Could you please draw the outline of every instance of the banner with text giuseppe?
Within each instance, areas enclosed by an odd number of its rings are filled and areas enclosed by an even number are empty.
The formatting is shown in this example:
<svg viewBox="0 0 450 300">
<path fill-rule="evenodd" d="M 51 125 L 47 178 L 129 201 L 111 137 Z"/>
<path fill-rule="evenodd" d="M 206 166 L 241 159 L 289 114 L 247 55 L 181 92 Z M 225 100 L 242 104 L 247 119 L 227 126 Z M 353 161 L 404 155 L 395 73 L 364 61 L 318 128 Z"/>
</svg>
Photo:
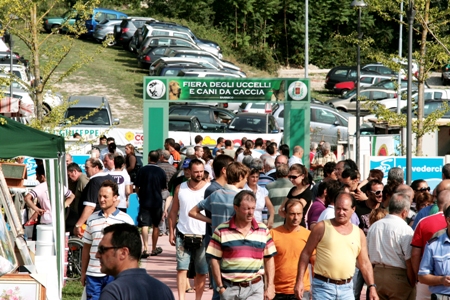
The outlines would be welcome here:
<svg viewBox="0 0 450 300">
<path fill-rule="evenodd" d="M 442 167 L 445 163 L 444 157 L 412 157 L 412 180 L 422 179 L 426 180 L 432 190 L 442 179 Z M 403 169 L 404 173 L 404 179 L 406 179 L 406 157 L 397 157 L 375 156 L 370 158 L 370 169 L 378 169 L 382 171 L 384 175 L 383 182 L 386 183 L 389 170 L 394 167 L 399 167 Z"/>
</svg>

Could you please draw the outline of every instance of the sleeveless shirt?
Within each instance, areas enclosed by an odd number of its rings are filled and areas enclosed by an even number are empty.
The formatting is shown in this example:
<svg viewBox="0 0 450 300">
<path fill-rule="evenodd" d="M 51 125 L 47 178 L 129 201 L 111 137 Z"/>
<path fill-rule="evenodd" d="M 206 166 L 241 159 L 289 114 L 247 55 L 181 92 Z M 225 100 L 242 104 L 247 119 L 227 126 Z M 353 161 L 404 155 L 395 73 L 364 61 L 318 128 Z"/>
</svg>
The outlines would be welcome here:
<svg viewBox="0 0 450 300">
<path fill-rule="evenodd" d="M 195 206 L 202 200 L 204 199 L 204 194 L 207 187 L 209 187 L 210 183 L 206 183 L 201 189 L 195 191 L 190 189 L 187 181 L 180 184 L 178 196 L 179 202 L 179 218 L 177 228 L 181 233 L 186 234 L 192 234 L 205 235 L 205 222 L 197 220 L 188 216 L 189 211 Z"/>
<path fill-rule="evenodd" d="M 335 229 L 331 223 L 331 220 L 324 220 L 325 227 L 323 236 L 316 248 L 316 261 L 314 267 L 314 272 L 325 277 L 336 280 L 347 279 L 353 276 L 355 271 L 356 259 L 361 249 L 360 234 L 358 226 L 352 224 L 352 232 L 347 235 L 342 235 Z"/>
</svg>

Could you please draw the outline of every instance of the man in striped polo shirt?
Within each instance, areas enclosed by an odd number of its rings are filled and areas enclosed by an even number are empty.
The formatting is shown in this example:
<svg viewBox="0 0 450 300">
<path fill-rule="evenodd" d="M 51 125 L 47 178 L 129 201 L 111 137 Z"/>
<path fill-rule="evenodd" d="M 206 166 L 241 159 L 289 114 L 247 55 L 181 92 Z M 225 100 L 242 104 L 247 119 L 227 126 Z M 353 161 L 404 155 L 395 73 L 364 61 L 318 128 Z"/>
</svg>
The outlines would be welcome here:
<svg viewBox="0 0 450 300">
<path fill-rule="evenodd" d="M 87 299 L 94 300 L 99 299 L 102 290 L 105 285 L 114 280 L 114 277 L 101 273 L 100 268 L 100 261 L 95 257 L 97 251 L 98 245 L 103 237 L 103 229 L 110 225 L 120 223 L 126 223 L 134 225 L 132 218 L 127 214 L 116 208 L 119 202 L 118 185 L 114 182 L 106 179 L 101 185 L 98 196 L 98 200 L 101 210 L 94 212 L 86 221 L 87 226 L 82 239 L 83 242 L 81 282 L 86 290 Z"/>
<path fill-rule="evenodd" d="M 234 199 L 234 205 L 235 215 L 228 221 L 219 225 L 214 232 L 212 239 L 207 250 L 207 254 L 211 257 L 211 265 L 213 270 L 214 278 L 217 284 L 217 290 L 221 295 L 221 300 L 234 299 L 273 299 L 275 295 L 274 282 L 274 256 L 276 253 L 276 249 L 268 228 L 262 223 L 258 223 L 254 218 L 254 213 L 256 205 L 256 199 L 253 192 L 244 190 L 238 193 Z M 264 280 L 261 279 L 264 274 L 266 278 L 267 285 L 264 289 Z"/>
</svg>

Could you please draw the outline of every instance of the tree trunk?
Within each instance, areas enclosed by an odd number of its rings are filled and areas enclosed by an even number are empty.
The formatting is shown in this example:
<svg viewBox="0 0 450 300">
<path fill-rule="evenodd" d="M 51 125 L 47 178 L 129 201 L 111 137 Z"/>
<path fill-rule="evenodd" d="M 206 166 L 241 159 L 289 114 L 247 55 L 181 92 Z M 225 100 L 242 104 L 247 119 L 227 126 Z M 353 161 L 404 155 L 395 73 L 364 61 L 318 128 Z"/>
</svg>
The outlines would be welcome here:
<svg viewBox="0 0 450 300">
<path fill-rule="evenodd" d="M 420 49 L 419 73 L 418 76 L 418 105 L 417 113 L 418 123 L 418 129 L 419 135 L 416 134 L 416 156 L 423 156 L 422 143 L 423 145 L 423 125 L 424 91 L 424 84 L 426 79 L 425 74 L 425 66 L 426 44 L 428 32 L 427 26 L 422 26 L 422 31 Z M 429 17 L 430 0 L 425 2 L 424 19 L 424 23 L 428 25 Z M 409 74 L 409 76 L 413 76 L 414 74 Z M 412 73 L 411 70 L 408 72 Z"/>
<path fill-rule="evenodd" d="M 288 39 L 287 24 L 287 20 L 286 13 L 287 9 L 288 1 L 285 1 L 284 10 L 284 28 L 285 32 L 286 46 L 286 66 L 289 67 L 289 54 Z"/>
<path fill-rule="evenodd" d="M 31 14 L 30 19 L 31 42 L 32 56 L 32 63 L 33 73 L 35 77 L 32 88 L 34 88 L 35 93 L 35 99 L 34 99 L 37 110 L 36 115 L 37 120 L 41 123 L 43 116 L 43 89 L 40 78 L 41 77 L 40 72 L 39 52 L 38 29 L 39 24 L 37 22 L 37 8 L 36 4 L 31 6 L 30 13 Z"/>
</svg>

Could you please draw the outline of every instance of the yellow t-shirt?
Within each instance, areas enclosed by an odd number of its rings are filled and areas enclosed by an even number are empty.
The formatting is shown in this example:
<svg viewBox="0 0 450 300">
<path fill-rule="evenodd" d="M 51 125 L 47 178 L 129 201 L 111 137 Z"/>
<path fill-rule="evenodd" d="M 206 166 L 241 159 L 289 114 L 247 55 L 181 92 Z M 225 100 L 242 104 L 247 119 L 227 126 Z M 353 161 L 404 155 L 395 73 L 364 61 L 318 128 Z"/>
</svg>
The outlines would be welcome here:
<svg viewBox="0 0 450 300">
<path fill-rule="evenodd" d="M 330 220 L 324 220 L 325 226 L 325 231 L 322 240 L 317 244 L 316 251 L 317 251 L 314 272 L 318 274 L 331 279 L 340 280 L 347 279 L 353 276 L 355 271 L 356 259 L 359 254 L 361 249 L 360 236 L 360 230 L 357 226 L 352 224 L 353 228 L 351 233 L 347 235 L 343 235 L 336 231 Z"/>
<path fill-rule="evenodd" d="M 288 232 L 284 226 L 280 226 L 270 231 L 278 253 L 274 256 L 275 266 L 275 276 L 274 281 L 276 293 L 287 294 L 294 294 L 294 287 L 296 280 L 298 265 L 298 261 L 301 253 L 305 246 L 307 240 L 310 234 L 309 230 L 303 227 L 299 227 L 300 231 Z M 309 273 L 307 269 L 303 281 L 305 290 L 310 291 L 310 286 Z"/>
</svg>

